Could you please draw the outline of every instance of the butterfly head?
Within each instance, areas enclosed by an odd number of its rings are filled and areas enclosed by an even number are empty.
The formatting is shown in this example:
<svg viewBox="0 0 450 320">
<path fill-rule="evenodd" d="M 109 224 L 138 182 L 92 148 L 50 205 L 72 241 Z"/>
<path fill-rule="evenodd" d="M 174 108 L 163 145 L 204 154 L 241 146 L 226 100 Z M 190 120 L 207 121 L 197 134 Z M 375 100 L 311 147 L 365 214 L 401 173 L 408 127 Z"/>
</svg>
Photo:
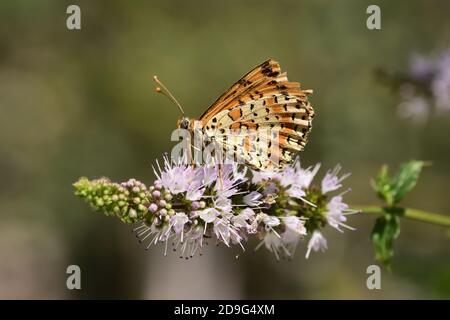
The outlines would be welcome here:
<svg viewBox="0 0 450 320">
<path fill-rule="evenodd" d="M 177 127 L 181 129 L 189 129 L 191 124 L 191 120 L 189 118 L 183 117 L 177 121 Z"/>
</svg>

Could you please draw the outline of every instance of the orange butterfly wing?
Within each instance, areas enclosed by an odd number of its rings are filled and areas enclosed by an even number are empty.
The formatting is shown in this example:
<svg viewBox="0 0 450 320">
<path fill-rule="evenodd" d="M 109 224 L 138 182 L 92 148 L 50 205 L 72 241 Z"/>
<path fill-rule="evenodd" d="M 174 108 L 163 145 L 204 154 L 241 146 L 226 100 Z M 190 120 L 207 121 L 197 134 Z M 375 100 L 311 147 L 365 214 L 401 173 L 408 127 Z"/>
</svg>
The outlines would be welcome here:
<svg viewBox="0 0 450 320">
<path fill-rule="evenodd" d="M 249 72 L 234 84 L 211 105 L 199 119 L 204 133 L 221 146 L 226 154 L 232 153 L 236 161 L 240 160 L 256 169 L 263 170 L 275 169 L 293 161 L 293 155 L 297 152 L 302 151 L 307 141 L 308 135 L 311 129 L 311 123 L 314 116 L 314 111 L 308 101 L 307 96 L 312 90 L 301 90 L 299 83 L 288 81 L 286 73 L 282 73 L 279 64 L 273 60 L 268 60 Z M 257 141 L 249 138 L 250 132 L 257 133 Z"/>
</svg>

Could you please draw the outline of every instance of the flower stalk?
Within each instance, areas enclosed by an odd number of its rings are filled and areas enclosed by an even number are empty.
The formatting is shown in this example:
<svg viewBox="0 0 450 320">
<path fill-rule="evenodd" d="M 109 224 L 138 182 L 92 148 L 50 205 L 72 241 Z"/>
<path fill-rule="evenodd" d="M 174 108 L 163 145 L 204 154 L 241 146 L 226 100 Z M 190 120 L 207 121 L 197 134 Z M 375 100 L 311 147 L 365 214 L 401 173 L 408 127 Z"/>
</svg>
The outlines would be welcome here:
<svg viewBox="0 0 450 320">
<path fill-rule="evenodd" d="M 398 215 L 404 218 L 436 225 L 450 228 L 450 216 L 445 215 L 411 208 L 395 208 Z M 365 214 L 382 215 L 392 211 L 392 208 L 390 209 L 382 207 L 372 206 L 360 206 L 356 205 L 351 207 L 357 211 L 357 213 Z"/>
</svg>

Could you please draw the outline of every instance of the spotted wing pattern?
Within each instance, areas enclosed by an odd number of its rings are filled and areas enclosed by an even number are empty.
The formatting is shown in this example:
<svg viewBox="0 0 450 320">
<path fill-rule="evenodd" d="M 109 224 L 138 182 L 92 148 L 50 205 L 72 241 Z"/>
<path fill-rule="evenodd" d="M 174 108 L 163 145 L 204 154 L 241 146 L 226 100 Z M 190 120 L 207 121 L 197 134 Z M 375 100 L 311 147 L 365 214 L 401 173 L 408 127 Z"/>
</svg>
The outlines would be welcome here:
<svg viewBox="0 0 450 320">
<path fill-rule="evenodd" d="M 308 139 L 314 112 L 306 97 L 313 90 L 300 90 L 300 83 L 288 81 L 286 73 L 282 73 L 279 64 L 273 60 L 267 60 L 244 76 L 214 102 L 199 119 L 204 134 L 223 150 L 224 154 L 233 156 L 234 161 L 240 161 L 258 170 L 274 170 L 292 162 L 295 153 L 302 151 Z"/>
</svg>

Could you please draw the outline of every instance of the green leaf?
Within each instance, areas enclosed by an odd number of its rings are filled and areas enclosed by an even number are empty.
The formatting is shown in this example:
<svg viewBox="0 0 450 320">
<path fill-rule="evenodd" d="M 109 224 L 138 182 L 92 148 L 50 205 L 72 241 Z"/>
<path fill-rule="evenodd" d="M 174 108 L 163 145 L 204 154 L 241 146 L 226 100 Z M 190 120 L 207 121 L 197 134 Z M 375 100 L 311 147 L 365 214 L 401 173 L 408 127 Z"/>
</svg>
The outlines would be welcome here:
<svg viewBox="0 0 450 320">
<path fill-rule="evenodd" d="M 380 198 L 388 204 L 388 206 L 392 206 L 393 200 L 393 198 L 391 180 L 388 174 L 388 166 L 384 164 L 381 168 L 379 173 L 375 180 L 372 180 L 371 183 L 372 187 Z"/>
<path fill-rule="evenodd" d="M 394 214 L 386 213 L 386 214 L 378 218 L 375 223 L 374 227 L 372 231 L 371 237 L 375 252 L 375 259 L 382 263 L 389 268 L 394 252 L 393 248 L 394 240 L 399 236 L 400 232 L 400 219 L 398 215 Z"/>
<path fill-rule="evenodd" d="M 398 173 L 394 179 L 394 205 L 402 200 L 405 195 L 414 188 L 418 180 L 422 169 L 426 162 L 420 161 L 410 161 L 402 165 Z"/>
<path fill-rule="evenodd" d="M 399 203 L 404 198 L 406 194 L 412 190 L 417 183 L 422 169 L 426 164 L 426 162 L 412 160 L 402 165 L 397 173 L 394 177 L 390 177 L 388 173 L 388 168 L 385 164 L 381 169 L 376 179 L 371 182 L 372 186 L 382 200 L 385 201 L 388 207 L 393 207 Z"/>
</svg>

